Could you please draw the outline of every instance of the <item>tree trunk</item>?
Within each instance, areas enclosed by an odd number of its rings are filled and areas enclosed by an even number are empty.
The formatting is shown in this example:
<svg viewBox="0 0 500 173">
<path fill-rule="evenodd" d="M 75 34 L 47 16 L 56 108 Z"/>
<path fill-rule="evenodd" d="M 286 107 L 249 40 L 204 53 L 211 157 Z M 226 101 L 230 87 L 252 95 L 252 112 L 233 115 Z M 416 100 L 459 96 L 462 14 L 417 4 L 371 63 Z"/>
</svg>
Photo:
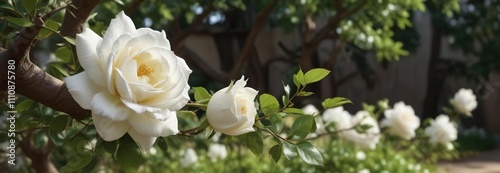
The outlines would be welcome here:
<svg viewBox="0 0 500 173">
<path fill-rule="evenodd" d="M 431 49 L 430 53 L 431 53 L 429 62 L 427 78 L 427 86 L 426 95 L 424 103 L 424 110 L 422 118 L 424 119 L 437 116 L 438 111 L 438 107 L 440 92 L 442 88 L 444 79 L 445 79 L 445 74 L 442 73 L 438 67 L 439 60 L 441 52 L 441 32 L 437 27 L 433 25 L 432 28 Z"/>
</svg>

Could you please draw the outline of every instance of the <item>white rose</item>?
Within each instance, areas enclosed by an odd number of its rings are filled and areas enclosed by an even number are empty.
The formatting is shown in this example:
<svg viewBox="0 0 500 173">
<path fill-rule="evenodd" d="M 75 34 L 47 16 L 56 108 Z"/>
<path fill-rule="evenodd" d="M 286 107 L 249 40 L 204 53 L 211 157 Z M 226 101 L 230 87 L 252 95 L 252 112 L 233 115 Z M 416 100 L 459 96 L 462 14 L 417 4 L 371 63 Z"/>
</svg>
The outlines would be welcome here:
<svg viewBox="0 0 500 173">
<path fill-rule="evenodd" d="M 355 130 L 354 129 L 346 131 L 345 136 L 345 138 L 353 142 L 358 146 L 362 148 L 370 149 L 374 149 L 376 148 L 376 144 L 379 142 L 380 138 L 380 129 L 377 122 L 374 118 L 370 116 L 368 112 L 364 111 L 358 111 L 352 118 L 351 124 L 356 125 L 367 125 L 372 126 L 363 133 L 359 133 Z"/>
<path fill-rule="evenodd" d="M 365 160 L 366 158 L 366 154 L 362 151 L 357 151 L 356 154 L 356 159 L 359 160 Z"/>
<path fill-rule="evenodd" d="M 428 126 L 425 130 L 425 134 L 431 138 L 429 139 L 431 143 L 438 143 L 442 144 L 448 148 L 453 150 L 453 146 L 451 142 L 457 139 L 457 130 L 454 124 L 452 123 L 447 115 L 439 115 L 436 119 L 432 121 L 430 126 Z"/>
<path fill-rule="evenodd" d="M 371 172 L 367 169 L 363 169 L 358 172 L 359 173 L 369 173 Z"/>
<path fill-rule="evenodd" d="M 227 151 L 226 146 L 221 144 L 215 143 L 209 146 L 208 154 L 207 154 L 211 159 L 214 163 L 218 158 L 223 159 L 227 157 Z"/>
<path fill-rule="evenodd" d="M 403 102 L 399 102 L 394 105 L 393 109 L 389 109 L 384 112 L 385 118 L 380 125 L 383 127 L 389 127 L 389 132 L 402 138 L 409 140 L 415 136 L 415 131 L 420 125 L 420 119 L 416 116 L 414 111 L 411 106 L 407 105 Z"/>
<path fill-rule="evenodd" d="M 302 109 L 303 112 L 308 115 L 318 115 L 320 113 L 318 109 L 313 105 L 311 104 L 307 104 L 309 105 L 304 106 Z"/>
<path fill-rule="evenodd" d="M 240 80 L 236 81 L 232 86 L 224 88 L 216 92 L 211 98 L 208 104 L 207 111 L 207 119 L 209 123 L 215 130 L 228 135 L 235 136 L 254 131 L 253 126 L 255 122 L 255 117 L 257 113 L 255 106 L 254 100 L 258 92 L 254 88 L 246 87 L 246 82 L 243 75 Z"/>
<path fill-rule="evenodd" d="M 459 112 L 464 114 L 468 116 L 472 116 L 471 111 L 473 111 L 477 106 L 476 96 L 473 93 L 471 89 L 466 89 L 462 88 L 455 94 L 453 99 L 450 99 L 450 102 L 455 109 Z"/>
<path fill-rule="evenodd" d="M 182 108 L 189 100 L 188 92 L 189 88 L 187 81 L 191 71 L 183 59 L 179 58 L 171 51 L 169 42 L 164 31 L 160 32 L 145 28 L 136 29 L 131 19 L 121 11 L 111 22 L 107 30 L 102 38 L 88 28 L 76 36 L 76 48 L 80 63 L 85 71 L 65 79 L 66 84 L 75 101 L 83 108 L 91 110 L 93 122 L 99 135 L 106 141 L 113 141 L 128 133 L 143 151 L 148 151 L 155 141 L 157 137 L 178 134 L 176 111 Z"/>
<path fill-rule="evenodd" d="M 333 122 L 337 123 L 336 124 L 336 129 L 338 130 L 343 129 L 347 129 L 352 127 L 351 120 L 351 114 L 350 116 L 349 112 L 345 111 L 342 106 L 337 107 L 325 110 L 322 117 L 325 124 L 329 124 Z"/>
<path fill-rule="evenodd" d="M 185 168 L 197 162 L 198 161 L 198 157 L 194 149 L 190 148 L 183 153 L 184 155 L 180 160 L 180 162 L 181 166 Z"/>
</svg>

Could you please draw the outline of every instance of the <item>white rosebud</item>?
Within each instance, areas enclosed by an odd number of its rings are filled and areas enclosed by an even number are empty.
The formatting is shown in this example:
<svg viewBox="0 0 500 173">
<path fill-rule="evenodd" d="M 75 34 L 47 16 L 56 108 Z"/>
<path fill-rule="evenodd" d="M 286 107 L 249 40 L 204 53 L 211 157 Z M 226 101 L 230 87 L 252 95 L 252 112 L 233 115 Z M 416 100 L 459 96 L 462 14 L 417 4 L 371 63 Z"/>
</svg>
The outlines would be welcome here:
<svg viewBox="0 0 500 173">
<path fill-rule="evenodd" d="M 113 141 L 128 133 L 143 151 L 148 151 L 154 143 L 157 137 L 178 134 L 178 125 L 176 111 L 184 107 L 189 100 L 188 91 L 190 87 L 187 82 L 191 71 L 183 59 L 178 57 L 171 51 L 169 42 L 164 31 L 160 32 L 147 28 L 136 29 L 133 22 L 124 12 L 120 12 L 111 22 L 102 38 L 89 28 L 85 28 L 83 32 L 76 35 L 76 51 L 80 63 L 85 71 L 65 79 L 65 83 L 74 99 L 82 108 L 91 110 L 93 122 L 98 133 L 105 141 Z"/>
<path fill-rule="evenodd" d="M 436 119 L 432 121 L 430 126 L 428 126 L 425 130 L 425 134 L 431 138 L 429 139 L 431 143 L 438 143 L 442 144 L 448 148 L 449 150 L 453 149 L 453 146 L 451 142 L 457 139 L 457 130 L 455 126 L 451 121 L 450 123 L 449 117 L 446 115 L 439 115 Z"/>
<path fill-rule="evenodd" d="M 243 75 L 240 80 L 236 81 L 232 86 L 224 88 L 216 92 L 211 98 L 208 104 L 207 111 L 207 119 L 211 126 L 217 131 L 228 135 L 235 136 L 254 131 L 253 127 L 257 113 L 255 106 L 254 100 L 258 92 L 254 88 L 246 87 L 246 82 Z"/>
<path fill-rule="evenodd" d="M 453 99 L 450 99 L 450 102 L 455 109 L 459 112 L 464 114 L 468 116 L 472 116 L 471 111 L 473 111 L 477 106 L 476 96 L 473 93 L 471 89 L 466 89 L 462 88 L 456 93 Z"/>
<path fill-rule="evenodd" d="M 227 152 L 226 146 L 221 144 L 216 143 L 209 145 L 209 150 L 207 155 L 210 157 L 213 162 L 214 162 L 218 159 L 222 159 L 226 158 L 228 153 Z"/>
<path fill-rule="evenodd" d="M 286 94 L 286 95 L 290 95 L 290 86 L 289 85 L 285 85 L 284 90 Z"/>
<path fill-rule="evenodd" d="M 352 117 L 351 124 L 356 125 L 367 125 L 372 126 L 363 133 L 359 133 L 354 129 L 348 130 L 345 134 L 345 138 L 353 142 L 358 146 L 362 148 L 369 149 L 375 149 L 378 142 L 379 142 L 380 138 L 380 129 L 376 120 L 372 117 L 371 117 L 367 111 L 358 111 L 355 116 Z"/>
<path fill-rule="evenodd" d="M 183 153 L 184 155 L 180 160 L 180 162 L 181 166 L 185 168 L 197 162 L 198 158 L 198 157 L 194 149 L 190 148 Z"/>
<path fill-rule="evenodd" d="M 309 105 L 304 106 L 302 109 L 303 112 L 308 115 L 318 115 L 320 113 L 318 109 L 313 105 L 311 104 L 307 104 Z"/>
<path fill-rule="evenodd" d="M 408 140 L 415 136 L 415 131 L 420 125 L 420 119 L 416 116 L 414 111 L 411 106 L 407 105 L 403 102 L 399 102 L 394 105 L 393 109 L 389 109 L 384 111 L 385 118 L 380 125 L 383 127 L 389 127 L 389 132 L 402 138 Z"/>
</svg>

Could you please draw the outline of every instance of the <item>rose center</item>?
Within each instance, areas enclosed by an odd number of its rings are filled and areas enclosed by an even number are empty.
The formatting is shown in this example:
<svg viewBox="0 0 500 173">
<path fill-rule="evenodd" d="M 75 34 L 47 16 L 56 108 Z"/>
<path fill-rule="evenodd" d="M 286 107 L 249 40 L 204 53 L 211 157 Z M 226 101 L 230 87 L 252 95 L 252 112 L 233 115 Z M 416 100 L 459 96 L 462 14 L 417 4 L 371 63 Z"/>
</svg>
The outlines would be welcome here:
<svg viewBox="0 0 500 173">
<path fill-rule="evenodd" d="M 150 74 L 154 72 L 154 69 L 151 68 L 147 65 L 143 63 L 141 64 L 140 65 L 137 71 L 137 76 L 141 77 L 145 76 L 149 76 Z"/>
<path fill-rule="evenodd" d="M 242 106 L 240 109 L 240 113 L 245 116 L 246 116 L 246 112 L 247 110 L 246 106 Z"/>
</svg>

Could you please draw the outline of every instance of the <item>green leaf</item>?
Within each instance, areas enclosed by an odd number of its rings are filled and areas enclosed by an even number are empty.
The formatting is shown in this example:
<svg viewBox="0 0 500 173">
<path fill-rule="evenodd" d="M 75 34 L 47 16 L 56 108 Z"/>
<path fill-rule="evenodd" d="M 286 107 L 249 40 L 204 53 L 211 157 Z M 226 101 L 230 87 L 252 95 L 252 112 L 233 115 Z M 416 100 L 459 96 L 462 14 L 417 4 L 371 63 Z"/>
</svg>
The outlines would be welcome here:
<svg viewBox="0 0 500 173">
<path fill-rule="evenodd" d="M 62 68 L 60 64 L 53 64 L 53 66 L 57 71 L 58 72 L 64 76 L 65 77 L 66 77 L 70 76 L 67 71 Z"/>
<path fill-rule="evenodd" d="M 69 47 L 65 46 L 63 46 L 59 48 L 54 52 L 55 56 L 65 62 L 71 62 L 72 58 L 73 60 L 73 55 L 72 51 Z"/>
<path fill-rule="evenodd" d="M 275 133 L 280 133 L 282 130 L 284 126 L 283 120 L 282 115 L 283 117 L 283 113 L 278 113 L 270 116 L 269 119 L 271 122 L 272 123 L 271 126 L 270 130 L 274 132 Z"/>
<path fill-rule="evenodd" d="M 304 78 L 305 83 L 308 84 L 309 84 L 320 81 L 321 80 L 327 76 L 330 72 L 329 70 L 324 69 L 320 68 L 316 68 L 316 69 L 309 70 L 309 71 L 305 73 Z"/>
<path fill-rule="evenodd" d="M 269 153 L 275 162 L 278 162 L 280 159 L 282 154 L 282 150 L 283 150 L 281 145 L 279 144 L 274 145 L 276 146 L 271 147 L 271 150 L 270 148 Z"/>
<path fill-rule="evenodd" d="M 266 115 L 269 115 L 277 113 L 279 110 L 279 103 L 275 97 L 269 94 L 262 94 L 259 98 L 261 108 L 262 112 Z"/>
<path fill-rule="evenodd" d="M 55 117 L 50 123 L 50 125 L 49 130 L 50 130 L 57 133 L 60 132 L 62 132 L 67 127 L 69 120 L 68 121 L 68 116 L 64 115 L 62 115 Z"/>
<path fill-rule="evenodd" d="M 289 160 L 290 160 L 296 156 L 297 154 L 297 147 L 292 143 L 287 142 L 283 142 L 282 144 L 283 152 L 284 156 Z"/>
<path fill-rule="evenodd" d="M 67 37 L 63 37 L 67 42 L 73 45 L 75 45 L 75 38 Z"/>
<path fill-rule="evenodd" d="M 30 15 L 34 16 L 36 11 L 37 4 L 37 0 L 22 0 L 21 3 L 22 1 L 22 6 L 24 6 L 24 8 L 28 11 Z"/>
<path fill-rule="evenodd" d="M 298 93 L 297 96 L 309 96 L 315 94 L 312 92 L 302 91 Z"/>
<path fill-rule="evenodd" d="M 16 104 L 15 110 L 19 112 L 22 112 L 30 108 L 33 102 L 31 99 L 27 99 L 23 101 L 17 105 Z"/>
<path fill-rule="evenodd" d="M 7 17 L 3 17 L 3 19 L 8 21 L 9 22 L 22 27 L 29 27 L 33 25 L 33 23 L 27 19 L 26 18 L 18 17 L 20 18 L 16 17 L 5 16 Z"/>
<path fill-rule="evenodd" d="M 351 103 L 351 104 L 353 103 L 349 100 L 345 98 L 341 97 L 336 97 L 334 98 L 329 98 L 325 99 L 322 103 L 323 108 L 326 109 L 332 108 L 340 106 L 344 104 Z"/>
<path fill-rule="evenodd" d="M 70 157 L 70 158 L 67 164 L 60 168 L 60 172 L 75 172 L 75 170 L 80 170 L 90 163 L 92 160 L 92 155 L 90 152 L 80 153 L 74 150 L 70 150 L 66 155 Z"/>
<path fill-rule="evenodd" d="M 286 113 L 291 114 L 301 115 L 304 115 L 304 113 L 301 109 L 295 108 L 287 108 L 283 111 Z"/>
<path fill-rule="evenodd" d="M 58 31 L 59 27 L 59 23 L 58 23 L 53 20 L 48 20 L 44 23 L 44 27 L 43 29 L 42 27 L 37 36 L 37 39 L 41 40 L 46 38 L 48 37 L 53 33 Z"/>
<path fill-rule="evenodd" d="M 192 88 L 194 89 L 194 96 L 196 101 L 199 102 L 206 101 L 210 99 L 211 97 L 211 96 L 208 91 L 205 88 L 201 87 L 196 87 Z"/>
<path fill-rule="evenodd" d="M 323 162 L 323 158 L 320 153 L 311 143 L 307 142 L 301 142 L 296 145 L 297 146 L 297 150 L 299 155 L 305 162 L 309 164 L 322 166 L 324 161 Z"/>
<path fill-rule="evenodd" d="M 128 173 L 136 173 L 138 170 L 140 165 L 145 162 L 145 161 L 144 157 L 140 154 L 139 147 L 135 144 L 120 144 L 117 151 L 116 156 L 118 163 L 122 169 L 124 171 Z"/>
<path fill-rule="evenodd" d="M 259 133 L 255 132 L 249 132 L 249 133 L 242 135 L 243 140 L 247 147 L 248 148 L 256 155 L 259 156 L 262 152 L 264 144 L 263 145 L 263 140 Z"/>
<path fill-rule="evenodd" d="M 302 139 L 308 135 L 311 130 L 311 129 L 313 126 L 314 121 L 314 117 L 309 115 L 302 115 L 296 119 L 292 125 L 291 132 L 291 133 L 288 138 L 290 139 L 291 138 L 295 136 L 300 137 L 298 138 Z"/>
<path fill-rule="evenodd" d="M 296 88 L 300 88 L 301 84 L 302 86 L 308 84 L 305 82 L 304 75 L 304 74 L 302 70 L 300 68 L 299 71 L 295 74 L 293 76 L 293 80 L 294 84 L 298 87 Z"/>
</svg>

